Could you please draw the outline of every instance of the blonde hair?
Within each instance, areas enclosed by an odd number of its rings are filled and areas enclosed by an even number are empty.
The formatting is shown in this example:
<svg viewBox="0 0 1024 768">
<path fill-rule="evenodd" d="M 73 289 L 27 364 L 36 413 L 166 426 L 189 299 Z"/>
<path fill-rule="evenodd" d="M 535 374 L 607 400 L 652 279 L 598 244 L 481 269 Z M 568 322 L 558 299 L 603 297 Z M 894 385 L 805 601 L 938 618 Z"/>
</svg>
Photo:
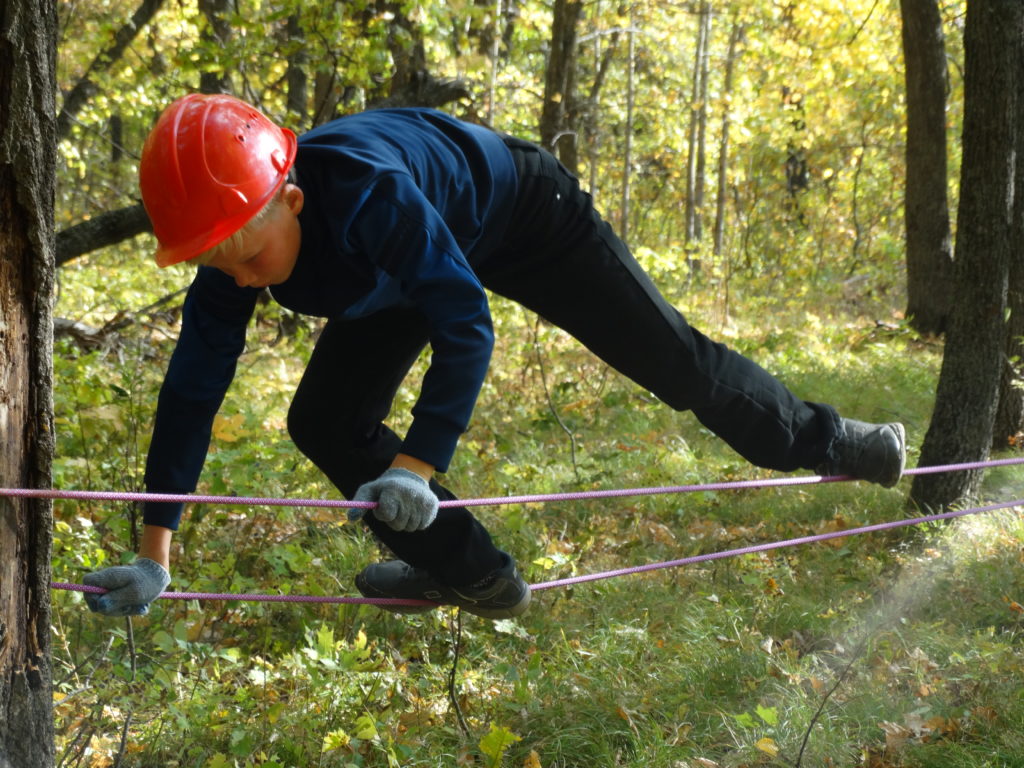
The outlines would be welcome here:
<svg viewBox="0 0 1024 768">
<path fill-rule="evenodd" d="M 286 184 L 282 184 L 269 201 L 248 221 L 239 229 L 213 247 L 193 258 L 191 262 L 198 265 L 209 265 L 211 261 L 225 253 L 239 251 L 244 245 L 244 241 L 249 234 L 258 229 L 270 218 L 278 205 L 283 204 L 283 197 Z"/>
</svg>

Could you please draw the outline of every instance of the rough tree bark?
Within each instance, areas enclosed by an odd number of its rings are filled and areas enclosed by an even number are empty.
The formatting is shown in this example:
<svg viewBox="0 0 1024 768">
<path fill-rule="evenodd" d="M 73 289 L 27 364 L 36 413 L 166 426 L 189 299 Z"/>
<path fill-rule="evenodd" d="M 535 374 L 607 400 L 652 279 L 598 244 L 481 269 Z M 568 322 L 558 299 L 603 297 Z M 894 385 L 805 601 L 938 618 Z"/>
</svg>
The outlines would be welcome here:
<svg viewBox="0 0 1024 768">
<path fill-rule="evenodd" d="M 6 0 L 0 7 L 0 487 L 49 487 L 53 447 L 52 400 L 52 321 L 54 188 L 57 132 L 55 119 L 57 14 L 54 0 Z M 1 498 L 0 503 L 0 768 L 50 768 L 54 760 L 50 655 L 50 592 L 51 506 L 48 501 Z"/>
<path fill-rule="evenodd" d="M 993 435 L 992 446 L 994 450 L 1003 450 L 1009 447 L 1024 448 L 1024 233 L 1022 229 L 1022 212 L 1018 209 L 1016 216 L 1012 261 L 1009 268 L 1007 337 Z M 1017 190 L 1024 189 L 1024 163 L 1019 162 Z M 1018 199 L 1015 204 L 1016 209 L 1024 208 L 1024 203 Z"/>
<path fill-rule="evenodd" d="M 921 333 L 938 334 L 945 331 L 952 297 L 953 257 L 947 195 L 947 165 L 946 106 L 947 72 L 941 14 L 937 0 L 901 0 L 902 30 L 907 101 L 905 213 L 907 257 L 907 316 L 911 325 Z"/>
<path fill-rule="evenodd" d="M 1024 122 L 1024 77 L 1018 77 L 1017 89 L 1018 129 L 1016 133 L 1016 163 L 1011 252 L 1011 262 L 1009 268 L 1007 338 L 998 398 L 998 404 L 993 432 L 993 450 L 1001 450 L 1011 446 L 1021 448 L 1024 441 L 1024 131 L 1021 127 Z M 1017 72 L 1024 71 L 1024 48 L 1023 46 Z"/>
<path fill-rule="evenodd" d="M 56 237 L 56 254 L 55 265 L 59 266 L 77 257 L 97 249 L 118 243 L 142 233 L 152 231 L 152 225 L 143 205 L 139 204 L 103 213 L 62 230 Z"/>
<path fill-rule="evenodd" d="M 984 460 L 990 451 L 1007 335 L 1006 315 L 1009 268 L 1012 256 L 1016 134 L 1022 128 L 1017 98 L 1022 46 L 1024 42 L 1024 5 L 1018 0 L 971 0 L 967 8 L 965 28 L 965 93 L 962 166 L 955 255 L 956 301 L 952 303 L 934 413 L 920 453 L 920 466 Z M 929 508 L 941 508 L 972 498 L 983 479 L 978 471 L 915 476 L 910 499 Z"/>
</svg>

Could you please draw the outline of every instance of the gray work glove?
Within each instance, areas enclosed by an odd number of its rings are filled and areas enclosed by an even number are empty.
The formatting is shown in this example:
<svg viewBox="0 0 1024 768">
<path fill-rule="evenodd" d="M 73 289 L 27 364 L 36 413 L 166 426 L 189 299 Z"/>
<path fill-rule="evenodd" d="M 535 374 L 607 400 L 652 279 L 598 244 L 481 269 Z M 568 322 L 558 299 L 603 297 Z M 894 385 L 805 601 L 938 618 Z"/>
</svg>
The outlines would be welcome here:
<svg viewBox="0 0 1024 768">
<path fill-rule="evenodd" d="M 161 565 L 150 558 L 138 557 L 130 565 L 109 567 L 97 572 L 86 574 L 83 579 L 84 584 L 107 589 L 105 594 L 85 593 L 85 600 L 89 608 L 94 612 L 112 616 L 144 615 L 148 613 L 150 603 L 160 595 L 171 581 L 170 573 Z"/>
<path fill-rule="evenodd" d="M 439 501 L 426 480 L 414 472 L 401 468 L 390 468 L 377 479 L 360 486 L 352 500 L 364 502 L 376 502 L 378 506 L 371 510 L 375 517 L 386 523 L 394 530 L 408 532 L 421 530 L 429 526 L 437 516 Z M 367 510 L 356 508 L 348 511 L 349 520 L 361 519 Z"/>
</svg>

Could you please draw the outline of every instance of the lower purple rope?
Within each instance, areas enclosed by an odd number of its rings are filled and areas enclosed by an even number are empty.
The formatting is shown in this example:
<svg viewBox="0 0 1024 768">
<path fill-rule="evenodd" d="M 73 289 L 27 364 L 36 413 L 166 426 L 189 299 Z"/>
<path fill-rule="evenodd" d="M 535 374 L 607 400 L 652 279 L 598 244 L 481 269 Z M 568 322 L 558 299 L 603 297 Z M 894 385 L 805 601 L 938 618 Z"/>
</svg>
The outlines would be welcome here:
<svg viewBox="0 0 1024 768">
<path fill-rule="evenodd" d="M 618 577 L 716 560 L 885 530 L 917 525 L 1024 505 L 1024 498 L 973 508 L 871 525 L 692 556 L 679 559 L 555 580 L 531 585 L 532 592 Z M 390 605 L 435 605 L 429 601 L 383 598 L 363 598 L 296 595 L 166 592 L 159 597 L 165 599 L 312 603 Z M 101 594 L 107 591 L 101 588 L 62 582 L 52 582 L 53 589 Z"/>
<path fill-rule="evenodd" d="M 975 508 L 931 515 L 904 520 L 883 523 L 743 547 L 719 552 L 708 553 L 674 560 L 580 576 L 556 580 L 530 586 L 532 591 L 547 589 L 627 575 L 646 572 L 784 548 L 850 536 L 921 524 L 1024 505 L 1024 498 L 1012 501 L 997 503 Z"/>
</svg>

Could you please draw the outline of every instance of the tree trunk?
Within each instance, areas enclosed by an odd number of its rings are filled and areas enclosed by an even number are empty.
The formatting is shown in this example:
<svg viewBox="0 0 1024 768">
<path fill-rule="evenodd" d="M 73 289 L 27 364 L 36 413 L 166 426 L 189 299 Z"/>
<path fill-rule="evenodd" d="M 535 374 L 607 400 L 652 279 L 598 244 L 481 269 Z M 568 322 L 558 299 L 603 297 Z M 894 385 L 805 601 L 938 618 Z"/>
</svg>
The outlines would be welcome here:
<svg viewBox="0 0 1024 768">
<path fill-rule="evenodd" d="M 1021 126 L 1017 104 L 1018 79 L 1024 38 L 1024 5 L 1018 0 L 972 0 L 967 9 L 964 40 L 965 56 L 963 156 L 955 258 L 956 300 L 952 305 L 934 412 L 921 452 L 920 466 L 984 460 L 990 451 L 1007 335 L 1005 314 L 1012 243 L 1016 134 Z M 981 483 L 980 471 L 915 476 L 911 491 L 912 500 L 933 509 L 971 499 Z"/>
<path fill-rule="evenodd" d="M 487 125 L 493 127 L 496 113 L 496 97 L 498 76 L 500 64 L 500 51 L 502 39 L 501 32 L 501 27 L 503 16 L 503 7 L 502 0 L 495 0 L 493 8 L 493 30 L 490 34 L 490 40 L 486 42 L 482 36 L 481 44 L 486 46 L 490 62 L 487 105 Z"/>
<path fill-rule="evenodd" d="M 583 114 L 583 127 L 589 167 L 589 179 L 588 190 L 596 205 L 599 195 L 599 156 L 601 144 L 601 93 L 618 46 L 620 31 L 616 29 L 611 35 L 607 45 L 602 51 L 602 35 L 593 34 L 593 50 L 595 75 Z"/>
<path fill-rule="evenodd" d="M 634 18 L 631 9 L 630 18 L 630 26 L 627 37 L 627 107 L 625 131 L 625 146 L 623 156 L 623 175 L 620 211 L 620 235 L 623 241 L 627 243 L 630 236 L 631 194 L 633 122 L 635 95 L 636 47 L 635 39 Z"/>
<path fill-rule="evenodd" d="M 1020 213 L 1015 214 L 1019 222 L 1015 228 L 1012 261 L 1009 269 L 1007 339 L 994 426 L 992 446 L 994 450 L 1003 450 L 1010 446 L 1021 447 L 1024 442 L 1024 270 L 1024 241 L 1020 229 Z M 1019 171 L 1017 190 L 1024 189 L 1024 179 Z M 1018 153 L 1018 165 L 1024 167 L 1023 163 Z M 1019 200 L 1014 208 L 1024 207 Z"/>
<path fill-rule="evenodd" d="M 697 36 L 695 47 L 688 142 L 687 181 L 687 198 L 685 210 L 685 225 L 686 243 L 691 244 L 697 242 L 702 238 L 701 207 L 703 200 L 703 134 L 706 123 L 707 65 L 707 56 L 710 33 L 711 11 L 709 1 L 702 0 L 699 9 Z"/>
<path fill-rule="evenodd" d="M 542 146 L 555 153 L 571 172 L 577 173 L 578 168 L 576 139 L 569 125 L 570 108 L 575 95 L 577 44 L 577 29 L 584 4 L 579 0 L 554 0 L 550 49 L 545 75 L 544 95 L 539 130 Z"/>
<path fill-rule="evenodd" d="M 723 89 L 723 104 L 717 175 L 716 212 L 714 226 L 714 255 L 721 255 L 723 247 L 727 199 L 728 167 L 730 144 L 729 136 L 731 121 L 731 101 L 734 67 L 744 35 L 744 25 L 734 21 L 731 31 L 726 61 L 725 77 Z"/>
<path fill-rule="evenodd" d="M 305 36 L 300 15 L 295 13 L 288 17 L 286 31 L 289 52 L 286 78 L 287 86 L 287 107 L 294 126 L 304 126 L 307 118 L 308 84 L 307 66 L 309 58 L 305 48 Z"/>
<path fill-rule="evenodd" d="M 53 450 L 52 395 L 52 338 L 53 238 L 56 135 L 55 107 L 57 14 L 54 0 L 6 0 L 0 7 L 0 204 L 0 487 L 50 487 Z M 1 768 L 49 768 L 54 762 L 50 652 L 50 597 L 51 504 L 42 500 L 0 499 L 0 742 Z"/>
<path fill-rule="evenodd" d="M 108 70 L 112 64 L 118 61 L 137 34 L 152 18 L 160 8 L 164 0 L 143 0 L 131 18 L 115 34 L 114 41 L 97 55 L 78 81 L 65 96 L 57 124 L 60 138 L 64 138 L 69 132 L 77 114 L 98 90 L 91 78 L 96 73 Z"/>
<path fill-rule="evenodd" d="M 947 171 L 946 102 L 947 74 L 941 16 L 937 0 L 901 0 L 902 28 L 907 104 L 905 216 L 907 256 L 907 316 L 912 327 L 924 334 L 939 334 L 945 331 L 952 297 L 952 248 L 947 195 Z"/>
<path fill-rule="evenodd" d="M 416 106 L 436 108 L 469 95 L 467 84 L 461 79 L 439 78 L 429 72 L 422 27 L 407 16 L 405 7 L 399 3 L 380 2 L 377 7 L 380 12 L 393 14 L 389 25 L 387 43 L 395 69 L 383 90 L 387 93 L 372 93 L 366 107 L 373 109 Z"/>
<path fill-rule="evenodd" d="M 232 36 L 232 29 L 225 17 L 231 8 L 231 0 L 199 0 L 199 9 L 207 20 L 207 27 L 201 31 L 201 38 L 207 45 L 222 51 Z M 199 92 L 207 94 L 231 93 L 231 73 L 222 69 L 218 71 L 203 71 L 200 76 Z M 215 60 L 220 61 L 218 56 Z"/>
<path fill-rule="evenodd" d="M 993 450 L 1002 450 L 1010 446 L 1021 447 L 1024 440 L 1024 153 L 1024 77 L 1019 77 L 1017 85 L 1017 111 L 1018 121 L 1015 177 L 1016 181 L 1014 201 L 1011 252 L 1008 283 L 1008 311 L 1006 349 L 1003 363 L 995 422 L 993 430 Z M 1024 48 L 1020 53 L 1024 60 Z M 1023 65 L 1023 59 L 1018 68 Z"/>
</svg>

